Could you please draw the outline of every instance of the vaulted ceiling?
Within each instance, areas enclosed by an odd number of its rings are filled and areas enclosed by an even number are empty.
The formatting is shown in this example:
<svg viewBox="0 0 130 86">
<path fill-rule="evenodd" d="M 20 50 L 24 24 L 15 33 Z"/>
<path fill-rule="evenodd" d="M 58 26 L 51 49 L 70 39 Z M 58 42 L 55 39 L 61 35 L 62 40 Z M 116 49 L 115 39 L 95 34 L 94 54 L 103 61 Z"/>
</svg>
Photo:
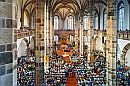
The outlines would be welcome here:
<svg viewBox="0 0 130 86">
<path fill-rule="evenodd" d="M 36 0 L 19 0 L 20 5 L 21 9 L 25 11 L 26 13 L 27 11 L 30 16 L 34 10 L 35 6 L 35 4 Z"/>
<path fill-rule="evenodd" d="M 93 2 L 93 5 L 92 4 L 93 8 L 97 9 L 98 12 L 99 8 L 101 8 L 101 3 L 102 4 L 106 5 L 106 0 L 47 0 L 50 4 L 50 8 L 52 8 L 54 14 L 56 13 L 60 15 L 62 17 L 60 18 L 65 18 L 69 13 L 70 15 L 70 13 L 75 15 L 76 14 L 82 11 L 83 13 L 87 13 L 89 11 L 88 9 L 90 8 L 90 4 L 89 6 L 90 2 Z M 35 7 L 35 2 L 38 0 L 19 0 L 20 4 L 22 9 L 27 10 L 29 14 L 33 14 L 32 13 Z M 40 1 L 44 1 L 46 0 L 42 0 Z M 99 6 L 100 4 L 100 7 L 97 6 Z"/>
<path fill-rule="evenodd" d="M 65 18 L 69 13 L 74 14 L 78 13 L 80 10 L 81 9 L 84 7 L 87 7 L 88 3 L 88 0 L 51 0 L 51 5 L 53 9 L 54 13 L 59 13 L 61 17 L 61 18 Z"/>
</svg>

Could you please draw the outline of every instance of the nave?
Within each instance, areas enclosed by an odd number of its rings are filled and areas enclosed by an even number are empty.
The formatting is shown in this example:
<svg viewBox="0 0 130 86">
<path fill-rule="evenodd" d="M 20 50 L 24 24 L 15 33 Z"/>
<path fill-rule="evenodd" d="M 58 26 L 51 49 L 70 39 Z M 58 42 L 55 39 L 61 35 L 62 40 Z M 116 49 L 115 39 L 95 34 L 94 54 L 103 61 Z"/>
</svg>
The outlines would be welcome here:
<svg viewBox="0 0 130 86">
<path fill-rule="evenodd" d="M 51 58 L 50 59 L 50 63 L 49 74 L 44 74 L 45 78 L 42 78 L 45 80 L 44 85 L 49 86 L 72 86 L 70 85 L 77 86 L 87 86 L 85 85 L 92 86 L 97 86 L 100 84 L 101 86 L 105 86 L 106 82 L 106 79 L 103 77 L 106 77 L 106 71 L 105 58 L 103 57 L 101 52 L 97 54 L 97 52 L 94 53 L 96 53 L 95 56 L 96 58 L 93 64 L 91 64 L 88 68 L 87 63 L 87 59 L 83 57 L 78 57 L 78 52 L 73 49 L 73 47 L 69 47 L 66 45 L 64 45 L 65 47 L 60 46 L 60 47 L 55 50 Z M 18 61 L 18 82 L 19 86 L 23 85 L 28 86 L 35 86 L 34 81 L 35 74 L 34 67 L 36 67 L 32 65 L 34 65 L 34 59 L 36 58 L 33 58 L 34 56 L 27 55 L 31 57 L 22 57 L 22 59 L 19 58 Z"/>
<path fill-rule="evenodd" d="M 67 45 L 63 45 L 65 46 L 64 48 L 62 44 L 61 46 L 59 46 L 54 51 L 52 57 L 49 59 L 50 63 L 49 73 L 48 74 L 44 74 L 45 77 L 43 78 L 45 82 L 44 83 L 45 86 L 84 86 L 106 86 L 106 59 L 103 55 L 103 52 L 99 51 L 95 51 L 94 54 L 95 59 L 94 62 L 88 65 L 87 60 L 86 58 L 82 57 L 78 57 L 78 53 L 79 54 L 77 50 L 74 50 L 74 48 Z M 18 82 L 17 80 L 18 86 L 35 86 L 35 57 L 34 53 L 26 56 L 27 57 L 18 58 L 18 69 L 17 67 L 18 72 L 17 76 Z M 120 64 L 120 60 L 118 60 L 117 65 L 117 83 L 119 86 L 123 86 L 128 85 L 128 84 L 130 81 L 130 72 L 129 74 L 127 65 L 125 68 L 124 66 Z"/>
<path fill-rule="evenodd" d="M 80 86 L 130 86 L 130 23 L 130 0 L 0 0 L 0 86 L 54 86 L 69 86 L 71 85 Z"/>
</svg>

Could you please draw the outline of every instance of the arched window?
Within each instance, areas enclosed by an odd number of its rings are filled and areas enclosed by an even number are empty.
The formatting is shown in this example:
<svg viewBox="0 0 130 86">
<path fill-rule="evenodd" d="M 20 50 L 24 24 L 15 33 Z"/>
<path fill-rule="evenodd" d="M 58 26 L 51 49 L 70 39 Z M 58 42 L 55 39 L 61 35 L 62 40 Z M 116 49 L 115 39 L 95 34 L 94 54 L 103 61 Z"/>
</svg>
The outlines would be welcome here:
<svg viewBox="0 0 130 86">
<path fill-rule="evenodd" d="M 24 27 L 29 27 L 29 14 L 27 10 L 25 10 L 24 15 Z"/>
<path fill-rule="evenodd" d="M 73 42 L 73 37 L 74 36 L 70 35 L 70 42 Z"/>
<path fill-rule="evenodd" d="M 94 28 L 97 29 L 98 29 L 98 16 L 99 15 L 95 14 L 94 19 Z"/>
<path fill-rule="evenodd" d="M 58 42 L 58 36 L 56 34 L 54 37 L 54 43 L 55 41 L 57 45 Z"/>
<path fill-rule="evenodd" d="M 68 19 L 68 29 L 73 30 L 74 27 L 73 26 L 74 22 L 73 24 L 74 20 L 73 16 L 69 16 Z"/>
<path fill-rule="evenodd" d="M 106 8 L 103 13 L 103 28 L 105 31 L 106 27 L 106 17 L 107 19 Z"/>
<path fill-rule="evenodd" d="M 118 23 L 118 28 L 119 30 L 123 30 L 124 24 L 124 4 L 122 3 L 120 3 L 118 7 L 118 20 L 119 18 Z"/>
<path fill-rule="evenodd" d="M 88 18 L 87 16 L 84 16 L 83 20 L 84 22 L 84 30 L 87 30 Z"/>
<path fill-rule="evenodd" d="M 56 16 L 54 18 L 54 29 L 57 30 L 58 30 L 59 18 L 60 17 Z"/>
</svg>

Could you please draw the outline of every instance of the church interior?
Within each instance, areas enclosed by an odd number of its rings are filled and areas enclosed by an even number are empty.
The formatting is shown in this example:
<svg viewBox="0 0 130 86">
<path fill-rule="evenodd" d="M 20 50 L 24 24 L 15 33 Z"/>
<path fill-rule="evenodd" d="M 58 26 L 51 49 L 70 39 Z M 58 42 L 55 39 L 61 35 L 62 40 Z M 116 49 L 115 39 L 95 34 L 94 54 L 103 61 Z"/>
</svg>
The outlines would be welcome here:
<svg viewBox="0 0 130 86">
<path fill-rule="evenodd" d="M 130 0 L 0 0 L 0 86 L 130 86 Z"/>
</svg>

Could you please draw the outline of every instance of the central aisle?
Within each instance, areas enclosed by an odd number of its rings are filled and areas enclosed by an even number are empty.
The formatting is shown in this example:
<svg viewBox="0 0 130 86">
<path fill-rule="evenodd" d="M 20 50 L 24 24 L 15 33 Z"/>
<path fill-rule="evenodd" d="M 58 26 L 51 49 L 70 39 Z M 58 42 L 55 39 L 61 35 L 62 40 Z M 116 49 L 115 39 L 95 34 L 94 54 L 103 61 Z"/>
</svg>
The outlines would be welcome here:
<svg viewBox="0 0 130 86">
<path fill-rule="evenodd" d="M 77 79 L 76 81 L 76 76 L 72 77 L 68 77 L 67 79 L 66 86 L 78 86 Z"/>
<path fill-rule="evenodd" d="M 63 59 L 66 63 L 70 63 L 71 64 L 70 56 L 71 57 L 73 53 L 73 49 L 72 51 L 71 48 L 69 52 L 64 52 L 64 48 L 57 50 L 57 54 L 60 55 L 64 56 L 63 57 Z M 66 82 L 66 86 L 78 86 L 78 83 L 76 79 L 76 75 L 75 74 L 70 77 L 68 75 Z"/>
</svg>

